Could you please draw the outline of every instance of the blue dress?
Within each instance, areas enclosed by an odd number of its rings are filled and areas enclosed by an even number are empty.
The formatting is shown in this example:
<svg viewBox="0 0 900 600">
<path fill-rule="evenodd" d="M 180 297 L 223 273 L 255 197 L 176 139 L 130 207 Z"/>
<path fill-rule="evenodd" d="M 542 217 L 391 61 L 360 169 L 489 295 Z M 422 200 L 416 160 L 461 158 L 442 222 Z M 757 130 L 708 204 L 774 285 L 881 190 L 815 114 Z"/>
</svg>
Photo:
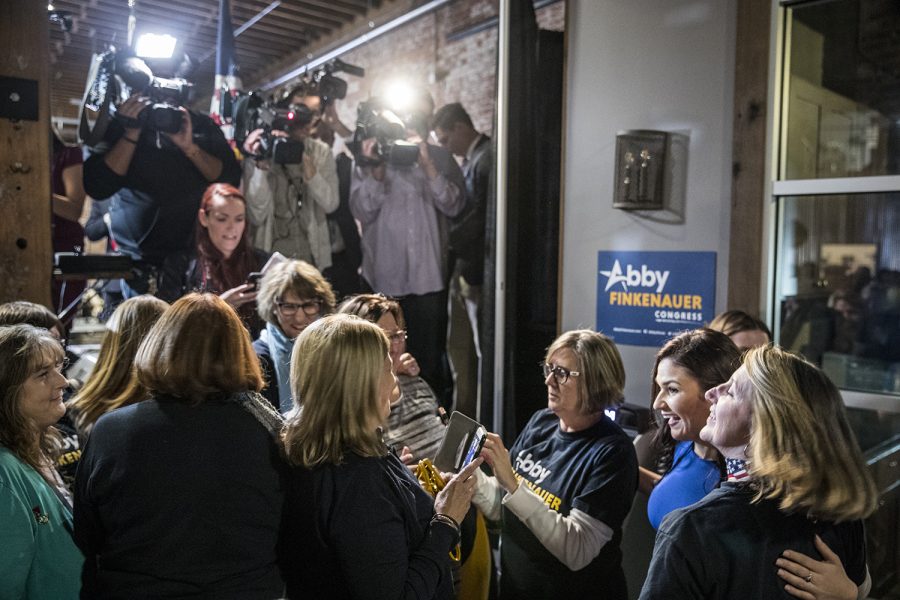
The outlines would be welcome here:
<svg viewBox="0 0 900 600">
<path fill-rule="evenodd" d="M 693 504 L 704 497 L 717 486 L 720 480 L 720 472 L 716 461 L 702 459 L 694 451 L 693 442 L 683 441 L 676 444 L 672 467 L 654 488 L 649 498 L 647 508 L 649 520 L 654 529 L 658 528 L 664 517 L 671 511 Z"/>
</svg>

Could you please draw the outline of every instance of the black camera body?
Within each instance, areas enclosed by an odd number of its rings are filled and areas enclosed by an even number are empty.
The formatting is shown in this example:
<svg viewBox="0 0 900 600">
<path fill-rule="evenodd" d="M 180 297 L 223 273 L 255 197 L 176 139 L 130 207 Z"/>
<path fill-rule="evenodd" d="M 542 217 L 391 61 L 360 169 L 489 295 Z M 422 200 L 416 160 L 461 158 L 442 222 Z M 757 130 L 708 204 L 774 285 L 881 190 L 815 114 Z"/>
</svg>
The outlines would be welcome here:
<svg viewBox="0 0 900 600">
<path fill-rule="evenodd" d="M 306 126 L 314 119 L 314 112 L 305 105 L 300 104 L 282 108 L 270 101 L 265 101 L 258 93 L 252 92 L 239 98 L 235 104 L 235 139 L 242 146 L 250 132 L 261 128 L 263 132 L 259 139 L 259 149 L 255 156 L 259 160 L 270 160 L 276 164 L 299 164 L 302 160 L 303 153 L 305 149 L 303 142 L 274 134 L 275 130 L 288 133 L 294 128 Z"/>
<path fill-rule="evenodd" d="M 181 78 L 164 78 L 155 76 L 143 60 L 134 56 L 119 55 L 114 60 L 116 77 L 128 88 L 131 93 L 140 92 L 147 96 L 153 103 L 139 114 L 136 124 L 131 119 L 121 118 L 126 126 L 139 126 L 155 131 L 174 134 L 182 129 L 183 114 L 179 108 L 189 103 L 193 88 L 191 83 Z"/>
<path fill-rule="evenodd" d="M 348 145 L 359 163 L 365 166 L 375 166 L 385 163 L 397 166 L 411 166 L 418 160 L 419 146 L 406 141 L 406 125 L 376 97 L 359 105 L 356 128 L 353 139 Z M 373 149 L 375 158 L 364 156 L 362 152 L 362 141 L 375 138 L 376 142 Z"/>
</svg>

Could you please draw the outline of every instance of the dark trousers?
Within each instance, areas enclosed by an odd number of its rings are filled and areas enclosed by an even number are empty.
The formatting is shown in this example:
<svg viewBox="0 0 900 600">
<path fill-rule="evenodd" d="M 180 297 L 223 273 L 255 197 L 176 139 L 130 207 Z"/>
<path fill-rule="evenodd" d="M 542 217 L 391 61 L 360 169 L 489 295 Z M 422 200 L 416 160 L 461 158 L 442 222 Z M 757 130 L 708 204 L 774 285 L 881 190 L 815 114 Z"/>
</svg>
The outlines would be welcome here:
<svg viewBox="0 0 900 600">
<path fill-rule="evenodd" d="M 452 407 L 453 387 L 446 351 L 447 327 L 448 323 L 447 304 L 448 296 L 447 289 L 423 295 L 409 295 L 399 299 L 404 315 L 408 332 L 407 350 L 416 359 L 421 369 L 420 376 L 433 388 L 440 404 L 449 411 Z"/>
</svg>

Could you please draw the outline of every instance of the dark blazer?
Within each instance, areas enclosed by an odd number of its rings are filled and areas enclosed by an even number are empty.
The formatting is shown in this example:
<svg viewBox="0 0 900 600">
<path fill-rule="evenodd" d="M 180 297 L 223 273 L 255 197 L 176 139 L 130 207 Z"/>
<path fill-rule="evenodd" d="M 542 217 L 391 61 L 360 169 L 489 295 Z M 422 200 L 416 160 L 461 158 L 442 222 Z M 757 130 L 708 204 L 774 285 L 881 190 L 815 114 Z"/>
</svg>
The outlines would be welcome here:
<svg viewBox="0 0 900 600">
<path fill-rule="evenodd" d="M 74 489 L 75 541 L 85 556 L 82 598 L 164 598 L 268 599 L 280 597 L 283 585 L 276 563 L 276 547 L 283 500 L 280 476 L 283 468 L 277 442 L 254 416 L 227 398 L 211 398 L 197 405 L 162 396 L 109 412 L 97 421 L 81 459 Z"/>
<path fill-rule="evenodd" d="M 287 597 L 339 600 L 354 598 L 392 598 L 408 600 L 449 599 L 452 595 L 450 550 L 455 541 L 455 532 L 445 525 L 431 522 L 435 503 L 395 455 L 363 458 L 349 452 L 340 465 L 326 464 L 310 469 L 295 466 L 286 478 L 284 518 L 279 543 L 279 560 L 287 588 Z"/>
<path fill-rule="evenodd" d="M 486 209 L 493 171 L 493 150 L 491 141 L 488 136 L 481 134 L 470 159 L 462 168 L 465 182 L 467 200 L 466 205 L 462 212 L 450 221 L 449 244 L 452 256 L 456 260 L 461 274 L 470 285 L 482 285 L 484 272 Z"/>
</svg>

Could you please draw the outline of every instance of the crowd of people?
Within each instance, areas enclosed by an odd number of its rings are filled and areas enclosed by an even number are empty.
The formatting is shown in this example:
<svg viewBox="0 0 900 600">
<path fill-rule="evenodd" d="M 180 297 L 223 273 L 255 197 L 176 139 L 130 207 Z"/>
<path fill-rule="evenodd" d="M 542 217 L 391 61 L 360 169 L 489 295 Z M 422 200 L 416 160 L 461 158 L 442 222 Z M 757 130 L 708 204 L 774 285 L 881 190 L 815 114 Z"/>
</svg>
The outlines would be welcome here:
<svg viewBox="0 0 900 600">
<path fill-rule="evenodd" d="M 642 598 L 864 598 L 870 585 L 862 520 L 875 510 L 875 492 L 836 388 L 817 367 L 772 344 L 765 323 L 735 310 L 666 342 L 650 366 L 657 418 L 652 465 L 640 466 L 632 440 L 607 412 L 624 401 L 626 371 L 614 340 L 590 329 L 564 332 L 548 347 L 540 365 L 548 400 L 511 444 L 489 431 L 475 459 L 455 472 L 439 473 L 428 490 L 417 477 L 442 445 L 447 407 L 469 412 L 477 400 L 486 194 L 492 163 L 489 138 L 477 132 L 459 103 L 438 110 L 421 94 L 407 133 L 419 152 L 412 166 L 380 161 L 374 141 L 364 139 L 354 160 L 331 154 L 334 131 L 346 133 L 333 108 L 309 89 L 296 89 L 284 101 L 305 116 L 282 134 L 305 145 L 301 163 L 286 166 L 258 156 L 261 131 L 246 137 L 244 167 L 209 117 L 184 109 L 182 128 L 176 135 L 146 131 L 136 118 L 148 101 L 138 95 L 119 106 L 120 115 L 84 163 L 84 191 L 94 199 L 110 198 L 107 234 L 136 264 L 134 276 L 121 283 L 123 301 L 111 311 L 96 364 L 84 383 L 66 379 L 65 325 L 47 308 L 21 301 L 0 306 L 0 579 L 0 598 L 436 598 L 551 598 L 561 594 L 619 600 L 629 597 L 622 562 L 623 527 L 637 493 L 648 494 L 648 519 L 659 532 Z M 447 330 L 455 312 L 472 353 L 447 359 Z M 499 534 L 496 565 L 488 548 L 486 522 Z"/>
</svg>

